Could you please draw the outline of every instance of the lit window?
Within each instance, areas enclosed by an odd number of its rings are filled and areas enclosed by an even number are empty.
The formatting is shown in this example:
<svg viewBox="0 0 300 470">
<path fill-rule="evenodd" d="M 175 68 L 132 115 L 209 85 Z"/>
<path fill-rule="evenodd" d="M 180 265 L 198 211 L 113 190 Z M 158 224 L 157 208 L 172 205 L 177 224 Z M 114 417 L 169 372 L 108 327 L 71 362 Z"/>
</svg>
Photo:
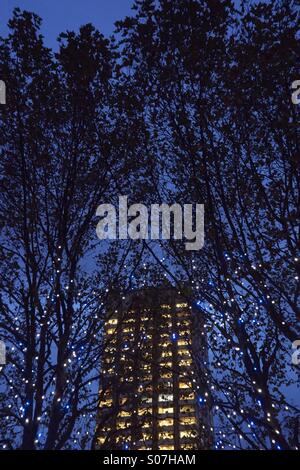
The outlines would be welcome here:
<svg viewBox="0 0 300 470">
<path fill-rule="evenodd" d="M 189 326 L 190 325 L 190 321 L 188 320 L 181 320 L 180 325 L 185 326 Z"/>
<path fill-rule="evenodd" d="M 190 405 L 185 405 L 180 407 L 180 413 L 194 413 L 194 407 Z"/>
<path fill-rule="evenodd" d="M 176 306 L 176 308 L 185 308 L 189 305 L 186 303 L 177 303 Z"/>
<path fill-rule="evenodd" d="M 119 416 L 122 417 L 129 417 L 131 416 L 131 412 L 130 412 L 123 410 L 121 412 L 120 410 Z"/>
<path fill-rule="evenodd" d="M 162 394 L 161 396 L 160 394 L 158 399 L 160 402 L 164 402 L 173 401 L 173 394 Z"/>
<path fill-rule="evenodd" d="M 107 332 L 108 335 L 115 333 L 116 330 L 114 329 L 108 329 Z"/>
<path fill-rule="evenodd" d="M 173 426 L 174 423 L 173 418 L 164 418 L 166 419 L 159 420 L 158 424 L 160 428 L 161 427 L 168 426 Z"/>
<path fill-rule="evenodd" d="M 108 407 L 112 406 L 112 399 L 107 399 L 109 400 L 104 400 L 100 402 L 100 407 Z"/>
<path fill-rule="evenodd" d="M 123 443 L 127 442 L 130 443 L 130 438 L 124 438 L 124 435 L 120 435 L 122 436 L 117 436 L 116 439 L 116 443 L 121 443 L 119 442 Z"/>
<path fill-rule="evenodd" d="M 164 351 L 163 353 L 162 351 L 161 357 L 163 358 L 167 357 L 171 357 L 172 355 L 172 351 Z"/>
<path fill-rule="evenodd" d="M 162 338 L 169 338 L 169 334 L 167 333 L 161 333 L 160 336 Z"/>
<path fill-rule="evenodd" d="M 189 385 L 187 383 L 183 382 L 179 382 L 179 387 L 180 389 L 184 389 L 189 388 Z"/>
<path fill-rule="evenodd" d="M 196 424 L 196 418 L 194 417 L 184 417 L 180 418 L 180 423 L 184 425 L 191 425 Z"/>
<path fill-rule="evenodd" d="M 107 354 L 114 355 L 115 353 L 115 347 L 110 347 L 106 349 L 107 353 Z"/>
<path fill-rule="evenodd" d="M 142 428 L 150 428 L 151 424 L 150 422 L 145 422 L 142 424 Z"/>
<path fill-rule="evenodd" d="M 161 378 L 166 379 L 170 379 L 172 376 L 172 372 L 165 372 L 161 374 Z"/>
<path fill-rule="evenodd" d="M 160 343 L 160 345 L 162 348 L 166 348 L 170 346 L 172 344 L 168 341 L 164 341 L 163 343 Z"/>
<path fill-rule="evenodd" d="M 182 330 L 179 332 L 179 336 L 182 336 L 180 337 L 184 336 L 184 337 L 188 336 L 189 333 L 188 330 Z"/>
<path fill-rule="evenodd" d="M 177 312 L 177 316 L 178 318 L 182 318 L 190 316 L 190 313 L 188 309 L 183 309 L 185 310 L 181 310 Z"/>
<path fill-rule="evenodd" d="M 195 399 L 195 395 L 194 392 L 186 393 L 187 392 L 182 392 L 180 395 L 180 400 L 193 400 Z"/>
<path fill-rule="evenodd" d="M 158 437 L 160 441 L 161 440 L 172 440 L 173 438 L 173 432 L 169 431 L 163 431 L 165 432 L 160 432 Z"/>
<path fill-rule="evenodd" d="M 111 427 L 103 427 L 102 431 L 106 433 L 109 433 L 111 431 Z"/>
<path fill-rule="evenodd" d="M 171 318 L 171 314 L 169 313 L 163 313 L 162 316 L 162 318 Z"/>
<path fill-rule="evenodd" d="M 178 341 L 178 346 L 188 346 L 188 341 L 184 340 L 185 339 L 181 339 L 179 340 Z"/>
<path fill-rule="evenodd" d="M 174 450 L 174 446 L 168 445 L 166 446 L 159 446 L 159 450 Z"/>
<path fill-rule="evenodd" d="M 180 431 L 180 438 L 188 438 L 195 437 L 197 436 L 197 432 L 193 430 L 187 430 L 183 431 Z"/>
<path fill-rule="evenodd" d="M 164 304 L 160 306 L 162 307 L 160 308 L 165 309 L 169 309 L 170 311 L 171 307 L 172 306 L 165 304 Z"/>
<path fill-rule="evenodd" d="M 125 429 L 129 427 L 130 427 L 130 423 L 128 423 L 125 421 L 118 421 L 117 424 L 117 429 Z"/>
<path fill-rule="evenodd" d="M 161 367 L 166 367 L 171 368 L 172 366 L 172 362 L 167 362 L 165 363 L 161 363 Z"/>
<path fill-rule="evenodd" d="M 164 407 L 159 407 L 158 409 L 158 413 L 161 414 L 172 414 L 174 411 L 173 407 L 163 408 Z"/>
<path fill-rule="evenodd" d="M 100 397 L 104 400 L 105 399 L 111 398 L 112 392 L 112 390 L 108 389 L 104 391 L 102 389 L 101 392 L 102 396 Z"/>
<path fill-rule="evenodd" d="M 152 404 L 152 398 L 150 397 L 148 398 L 142 398 L 143 403 Z"/>
<path fill-rule="evenodd" d="M 191 366 L 192 362 L 192 360 L 190 359 L 183 359 L 179 361 L 179 366 Z"/>
<path fill-rule="evenodd" d="M 106 364 L 110 364 L 114 362 L 114 358 L 112 357 L 106 357 L 104 360 L 104 361 Z"/>
<path fill-rule="evenodd" d="M 122 383 L 126 382 L 124 383 L 129 382 L 133 382 L 133 380 L 134 380 L 132 376 L 130 377 L 121 377 L 120 382 Z"/>
<path fill-rule="evenodd" d="M 118 319 L 109 319 L 107 322 L 107 324 L 112 325 L 117 325 L 118 321 Z"/>
<path fill-rule="evenodd" d="M 189 351 L 190 350 L 184 349 L 179 349 L 178 352 L 179 355 L 182 356 L 188 356 L 190 357 L 191 355 Z"/>
</svg>

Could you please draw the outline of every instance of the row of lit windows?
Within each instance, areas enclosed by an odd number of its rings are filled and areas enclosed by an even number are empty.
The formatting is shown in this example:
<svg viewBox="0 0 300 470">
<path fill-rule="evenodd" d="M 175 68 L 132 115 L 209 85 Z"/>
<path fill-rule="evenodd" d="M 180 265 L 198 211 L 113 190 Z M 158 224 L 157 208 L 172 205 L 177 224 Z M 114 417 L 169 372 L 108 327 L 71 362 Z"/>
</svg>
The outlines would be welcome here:
<svg viewBox="0 0 300 470">
<path fill-rule="evenodd" d="M 122 334 L 131 334 L 133 335 L 135 331 L 135 327 L 127 327 L 129 326 L 122 328 Z M 172 325 L 172 321 L 168 321 L 164 323 L 159 325 L 160 329 L 165 330 L 166 327 L 169 327 L 171 330 Z M 112 325 L 108 325 L 108 327 L 106 331 L 106 334 L 110 335 L 116 332 L 117 330 L 115 326 L 115 328 L 111 328 Z M 179 322 L 177 322 L 177 325 L 181 327 L 185 326 L 189 326 L 190 324 L 189 320 L 182 320 Z M 147 334 L 147 339 L 152 339 L 152 335 Z M 162 336 L 166 337 L 169 335 L 166 333 L 162 333 L 161 337 Z M 185 330 L 186 334 L 187 333 L 189 331 Z M 181 332 L 183 331 L 180 327 Z"/>
<path fill-rule="evenodd" d="M 181 355 L 190 355 L 190 351 L 185 347 L 188 346 L 188 342 L 184 339 L 179 339 L 177 342 L 178 349 L 178 354 Z M 116 349 L 115 347 L 116 341 L 112 339 L 110 342 L 110 346 L 108 347 L 107 348 L 105 352 L 105 356 L 110 355 L 115 355 Z M 159 347 L 163 349 L 167 349 L 172 347 L 174 345 L 169 341 L 165 341 L 161 343 L 159 343 Z M 127 343 L 131 343 L 135 339 L 129 337 L 122 340 L 124 340 L 124 350 L 128 349 L 128 347 Z M 112 329 L 107 331 L 109 334 L 113 334 L 116 331 Z M 149 355 L 151 351 L 152 350 L 149 350 Z M 151 340 L 151 336 L 147 336 L 150 338 Z M 140 341 L 138 344 L 141 345 Z"/>
<path fill-rule="evenodd" d="M 196 431 L 184 430 L 185 431 L 180 431 L 180 439 L 189 438 L 194 438 L 197 436 L 197 432 Z M 158 438 L 160 440 L 173 440 L 174 436 L 173 432 L 169 431 L 167 431 L 159 433 Z"/>
<path fill-rule="evenodd" d="M 192 417 L 180 417 L 180 424 L 184 426 L 190 426 L 196 424 L 196 419 L 193 415 Z M 158 425 L 161 429 L 161 427 L 172 427 L 174 424 L 174 419 L 168 417 L 158 421 Z M 118 420 L 116 424 L 116 429 L 119 430 L 129 429 L 131 426 L 131 421 L 126 421 Z M 180 438 L 189 437 L 193 437 L 197 435 L 196 430 L 192 429 L 193 430 L 189 429 L 185 430 L 180 430 Z M 173 437 L 172 431 L 168 430 L 166 431 L 162 431 L 159 435 L 159 439 L 164 438 L 163 436 Z M 107 433 L 111 432 L 112 428 L 110 426 L 106 426 L 102 428 L 102 433 Z M 152 424 L 150 421 L 142 423 L 142 428 L 150 428 Z M 166 414 L 166 410 L 173 410 L 173 408 L 164 409 L 163 408 L 164 413 L 162 414 Z M 148 436 L 145 432 L 143 435 Z"/>
<path fill-rule="evenodd" d="M 193 438 L 197 436 L 197 432 L 194 430 L 184 430 L 179 432 L 180 439 L 189 438 Z M 158 437 L 159 440 L 173 440 L 174 436 L 174 435 L 173 431 L 161 431 L 163 432 L 159 432 Z M 131 427 L 125 422 L 119 422 L 121 423 L 117 423 L 117 430 L 123 430 L 128 429 Z M 143 431 L 142 436 L 143 440 L 146 441 L 152 440 L 152 436 L 150 433 L 144 432 Z M 104 441 L 104 439 L 102 436 L 101 440 Z"/>
<path fill-rule="evenodd" d="M 173 414 L 174 412 L 174 411 L 173 407 L 169 407 L 167 408 L 163 407 L 159 407 L 158 409 L 158 413 L 161 414 Z M 185 405 L 180 407 L 180 413 L 190 413 L 194 412 L 194 408 L 193 406 Z"/>
<path fill-rule="evenodd" d="M 181 417 L 179 421 L 181 425 L 195 425 L 196 423 L 196 419 L 193 415 L 192 417 Z M 174 419 L 172 418 L 165 418 L 163 419 L 158 421 L 158 426 L 161 427 L 169 427 L 174 425 Z"/>
<path fill-rule="evenodd" d="M 184 357 L 185 365 L 182 361 L 179 365 L 184 365 L 191 366 L 191 355 L 188 350 L 184 348 L 185 349 L 178 349 L 177 352 L 179 357 Z M 114 363 L 116 359 L 114 350 L 111 349 L 107 351 L 103 360 L 105 364 L 110 364 Z M 162 351 L 161 356 L 162 359 L 167 358 L 172 358 L 172 349 L 167 349 Z M 150 362 L 152 355 L 150 351 L 145 351 L 143 354 L 143 359 L 145 360 L 149 359 Z M 119 359 L 123 362 L 134 362 L 132 358 L 125 357 L 127 356 L 122 353 L 121 359 Z M 144 370 L 151 370 L 151 364 L 147 363 L 140 365 L 140 368 Z M 166 364 L 162 361 L 159 365 L 163 368 Z M 172 363 L 169 363 L 166 365 L 172 367 Z M 129 349 L 129 346 L 126 347 Z"/>
<path fill-rule="evenodd" d="M 112 406 L 112 403 L 111 394 L 109 390 L 105 395 L 100 403 L 100 407 L 105 407 Z M 194 392 L 181 392 L 179 396 L 179 401 L 186 400 L 194 400 L 195 396 Z M 173 394 L 169 394 L 165 393 L 160 395 L 159 401 L 172 401 L 173 399 Z M 153 388 L 151 384 L 150 384 L 146 387 L 142 387 L 141 385 L 138 391 L 141 392 L 152 392 Z M 121 398 L 122 404 L 128 399 L 124 397 L 125 398 Z"/>
<path fill-rule="evenodd" d="M 120 383 L 129 382 L 133 382 L 135 378 L 131 375 L 132 371 L 132 368 L 127 366 L 123 370 L 124 376 L 120 378 Z M 144 386 L 140 385 L 139 390 L 140 392 L 144 390 L 148 391 L 152 391 L 152 387 L 149 383 L 149 375 L 139 375 L 139 381 L 146 384 Z M 171 381 L 165 382 L 164 379 L 171 379 L 172 375 L 172 371 L 167 371 L 161 373 L 160 380 L 162 380 L 160 387 L 172 386 Z M 179 389 L 191 388 L 191 382 L 186 379 L 184 375 L 180 374 Z M 103 375 L 113 375 L 115 371 L 114 372 L 114 367 L 112 367 L 103 371 Z M 168 368 L 172 368 L 172 363 L 164 363 L 162 367 Z M 185 360 L 181 365 L 189 366 L 188 365 Z"/>
<path fill-rule="evenodd" d="M 194 417 L 180 417 L 179 421 L 181 425 L 192 425 L 196 424 L 196 418 Z M 174 419 L 172 418 L 165 418 L 158 421 L 158 426 L 161 427 L 169 427 L 174 425 Z M 132 412 L 123 410 L 118 413 L 118 417 L 126 418 L 130 418 L 132 416 Z M 151 422 L 145 422 L 144 424 L 143 422 L 143 427 L 150 427 Z M 123 426 L 123 421 L 120 421 L 120 426 Z"/>
<path fill-rule="evenodd" d="M 181 444 L 181 449 L 184 450 L 190 450 L 195 449 L 197 448 L 196 444 Z M 167 444 L 169 445 L 161 445 L 159 446 L 159 450 L 174 450 L 174 447 L 175 446 Z M 100 437 L 98 440 L 99 443 L 102 444 L 104 443 L 106 439 L 104 437 Z M 138 447 L 138 450 L 152 450 L 148 447 L 142 446 L 143 447 Z M 122 442 L 124 441 L 124 437 L 120 437 L 116 439 L 116 442 Z M 129 441 L 130 440 L 126 441 L 129 442 Z"/>
<path fill-rule="evenodd" d="M 179 350 L 178 353 L 179 356 L 185 356 L 185 358 L 179 361 L 179 366 L 190 366 L 192 362 L 190 354 L 188 350 L 184 349 L 185 350 Z M 106 355 L 104 359 L 104 364 L 111 364 L 115 362 L 115 357 L 112 355 Z M 162 359 L 172 357 L 172 351 L 164 351 L 160 354 Z M 123 354 L 120 359 L 121 362 L 133 362 L 132 358 L 127 358 Z M 143 370 L 151 370 L 151 364 L 141 364 L 140 368 Z M 159 365 L 162 367 L 172 367 L 172 362 L 165 363 L 161 362 Z M 144 360 L 151 359 L 151 353 L 147 352 L 143 354 Z"/>
<path fill-rule="evenodd" d="M 134 334 L 135 330 L 134 326 L 130 327 L 127 326 L 122 329 L 122 333 L 123 335 L 128 333 L 133 334 Z M 158 325 L 160 329 L 165 330 L 167 326 L 168 327 L 171 328 L 173 324 L 172 324 L 171 320 L 166 322 Z M 190 321 L 188 320 L 182 320 L 179 322 L 177 322 L 177 325 L 181 327 L 186 326 L 190 326 Z M 112 325 L 108 325 L 108 327 L 106 331 L 107 334 L 111 334 L 117 331 L 116 326 L 115 328 L 111 328 Z M 168 333 L 164 332 L 159 336 L 165 337 L 169 336 Z M 153 336 L 149 335 L 147 330 L 147 335 L 148 339 L 151 339 L 152 337 Z M 185 331 L 188 333 L 187 329 Z"/>
<path fill-rule="evenodd" d="M 186 303 L 176 303 L 176 308 L 185 308 L 189 305 Z M 172 306 L 168 304 L 164 304 L 160 306 L 162 309 L 166 309 L 168 310 L 172 308 Z"/>
<path fill-rule="evenodd" d="M 118 319 L 116 318 L 111 318 L 106 321 L 106 324 L 115 325 L 118 323 Z M 188 304 L 186 303 L 177 303 L 175 307 L 181 309 L 189 307 L 188 306 Z M 167 304 L 160 305 L 162 310 L 171 310 L 172 308 L 172 306 Z M 137 320 L 134 318 L 130 317 L 128 318 L 124 318 L 124 321 L 129 322 L 134 322 Z M 150 317 L 146 315 L 142 315 L 141 319 L 144 321 L 148 320 L 149 318 Z M 137 315 L 137 311 L 136 310 L 132 310 L 127 313 L 134 315 L 135 316 Z"/>
<path fill-rule="evenodd" d="M 188 346 L 188 342 L 184 339 L 179 339 L 176 344 L 177 344 L 178 348 L 178 353 L 185 354 L 183 353 L 189 354 L 189 350 L 185 348 L 180 348 L 183 346 Z M 163 342 L 159 343 L 159 347 L 164 348 L 162 349 L 169 348 L 174 345 L 170 342 L 172 341 L 164 340 Z M 115 352 L 115 347 L 108 346 L 106 349 L 105 354 L 114 354 Z M 123 348 L 126 348 L 126 342 L 130 342 L 135 341 L 133 337 L 128 336 L 127 338 L 123 339 L 125 343 Z M 115 331 L 114 329 L 110 329 L 106 332 L 109 334 L 113 334 Z M 152 339 L 151 335 L 147 335 L 148 339 Z M 166 337 L 170 337 L 169 333 L 168 335 L 167 333 Z M 112 342 L 114 344 L 116 343 L 113 339 Z"/>
<path fill-rule="evenodd" d="M 182 450 L 190 450 L 198 448 L 195 446 L 197 445 L 189 444 L 182 444 L 181 446 Z M 159 448 L 159 450 L 165 450 L 170 451 L 174 450 L 174 446 L 172 445 L 160 445 Z M 141 446 L 143 447 L 139 447 L 138 450 L 151 450 L 151 447 Z M 105 438 L 99 438 L 98 441 L 101 445 L 102 444 L 105 442 Z M 118 442 L 122 441 L 122 439 L 117 439 Z"/>
</svg>

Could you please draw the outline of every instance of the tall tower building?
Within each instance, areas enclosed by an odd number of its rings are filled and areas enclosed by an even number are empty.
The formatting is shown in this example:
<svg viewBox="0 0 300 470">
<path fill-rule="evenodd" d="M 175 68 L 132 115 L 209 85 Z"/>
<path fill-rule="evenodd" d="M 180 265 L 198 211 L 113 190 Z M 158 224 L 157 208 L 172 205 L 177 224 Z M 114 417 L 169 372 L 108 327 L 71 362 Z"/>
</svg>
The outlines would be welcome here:
<svg viewBox="0 0 300 470">
<path fill-rule="evenodd" d="M 157 287 L 135 291 L 118 302 L 114 299 L 115 307 L 107 316 L 104 329 L 104 348 L 101 372 L 100 408 L 94 447 L 102 449 L 168 450 L 209 449 L 212 444 L 212 427 L 207 386 L 208 377 L 206 336 L 198 312 L 189 307 L 184 295 L 172 289 Z"/>
</svg>

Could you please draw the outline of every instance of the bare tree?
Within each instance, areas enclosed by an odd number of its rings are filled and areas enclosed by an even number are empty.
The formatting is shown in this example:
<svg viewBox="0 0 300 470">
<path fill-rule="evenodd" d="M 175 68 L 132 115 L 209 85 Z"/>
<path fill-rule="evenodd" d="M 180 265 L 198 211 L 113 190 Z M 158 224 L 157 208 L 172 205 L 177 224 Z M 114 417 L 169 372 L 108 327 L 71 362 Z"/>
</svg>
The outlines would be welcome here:
<svg viewBox="0 0 300 470">
<path fill-rule="evenodd" d="M 295 127 L 297 111 L 291 100 L 291 85 L 296 76 L 296 58 L 299 53 L 296 6 L 293 2 L 242 3 L 241 12 L 235 9 L 232 2 L 167 2 L 136 1 L 136 15 L 119 23 L 124 53 L 124 72 L 128 74 L 134 94 L 143 99 L 148 132 L 152 138 L 146 151 L 155 157 L 148 165 L 154 186 L 148 200 L 159 202 L 204 203 L 206 208 L 205 248 L 197 253 L 186 252 L 182 242 L 160 244 L 166 258 L 163 262 L 151 243 L 146 244 L 154 262 L 162 264 L 174 284 L 186 279 L 195 289 L 189 301 L 197 305 L 209 336 L 212 379 L 208 386 L 216 416 L 216 447 L 287 449 L 293 445 L 288 437 L 287 418 L 299 414 L 299 409 L 290 398 L 288 388 L 297 383 L 291 363 L 291 342 L 299 337 L 299 289 L 297 248 L 299 244 L 298 206 L 299 202 L 299 174 L 295 163 L 299 148 L 299 139 Z"/>
</svg>

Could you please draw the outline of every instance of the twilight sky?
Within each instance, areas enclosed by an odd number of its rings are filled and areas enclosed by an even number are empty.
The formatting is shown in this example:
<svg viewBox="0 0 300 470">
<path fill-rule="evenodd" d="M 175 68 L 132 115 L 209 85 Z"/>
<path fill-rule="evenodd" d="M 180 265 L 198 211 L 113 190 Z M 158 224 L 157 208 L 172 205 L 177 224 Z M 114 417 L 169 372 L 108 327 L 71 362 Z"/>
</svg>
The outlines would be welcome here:
<svg viewBox="0 0 300 470">
<path fill-rule="evenodd" d="M 48 47 L 56 48 L 56 39 L 59 33 L 66 30 L 77 30 L 83 24 L 91 22 L 106 36 L 110 35 L 114 29 L 114 22 L 130 14 L 131 8 L 134 0 L 0 0 L 0 35 L 6 35 L 7 29 L 6 25 L 8 20 L 11 16 L 14 7 L 16 7 L 37 13 L 43 20 L 42 29 L 42 33 L 45 37 L 45 42 Z"/>
</svg>

